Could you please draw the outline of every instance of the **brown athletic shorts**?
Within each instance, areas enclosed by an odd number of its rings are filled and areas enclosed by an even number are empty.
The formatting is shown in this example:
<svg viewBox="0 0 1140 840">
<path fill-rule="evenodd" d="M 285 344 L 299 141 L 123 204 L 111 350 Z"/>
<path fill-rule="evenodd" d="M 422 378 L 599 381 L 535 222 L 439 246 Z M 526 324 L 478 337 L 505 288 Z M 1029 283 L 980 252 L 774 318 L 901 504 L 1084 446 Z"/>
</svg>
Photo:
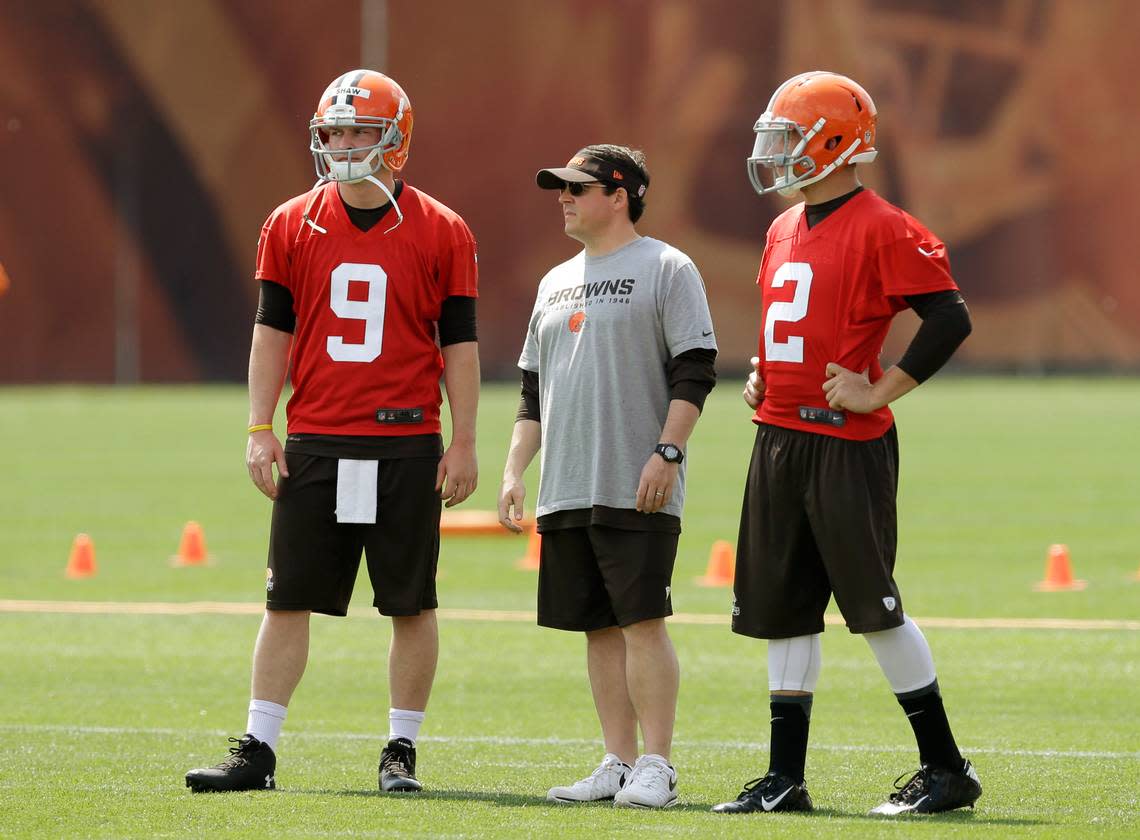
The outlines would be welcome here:
<svg viewBox="0 0 1140 840">
<path fill-rule="evenodd" d="M 679 538 L 677 533 L 627 530 L 600 525 L 547 530 L 542 533 L 538 596 L 538 625 L 570 631 L 591 631 L 616 626 L 624 627 L 641 621 L 671 616 L 671 580 Z"/>
<path fill-rule="evenodd" d="M 786 638 L 823 632 L 823 616 L 832 593 L 851 633 L 868 633 L 902 625 L 903 607 L 893 576 L 897 537 L 898 442 L 894 426 L 880 439 L 859 441 L 759 424 L 743 499 L 735 575 L 732 629 L 739 634 L 761 638 Z"/>
<path fill-rule="evenodd" d="M 435 488 L 438 457 L 382 459 L 378 461 L 376 524 L 343 524 L 336 521 L 338 459 L 291 452 L 286 453 L 290 477 L 280 479 L 273 509 L 267 576 L 267 608 L 274 610 L 305 610 L 342 616 L 346 614 L 357 575 L 362 550 L 366 553 L 368 571 L 374 593 L 374 605 L 382 615 L 394 616 L 414 615 L 437 606 L 435 579 L 439 549 L 440 496 Z"/>
</svg>

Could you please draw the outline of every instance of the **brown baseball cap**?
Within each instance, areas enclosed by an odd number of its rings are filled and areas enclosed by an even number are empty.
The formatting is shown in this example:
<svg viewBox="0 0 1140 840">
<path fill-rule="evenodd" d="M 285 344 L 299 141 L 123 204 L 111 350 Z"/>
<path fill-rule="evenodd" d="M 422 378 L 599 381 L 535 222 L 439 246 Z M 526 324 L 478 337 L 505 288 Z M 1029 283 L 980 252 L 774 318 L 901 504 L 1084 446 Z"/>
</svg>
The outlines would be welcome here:
<svg viewBox="0 0 1140 840">
<path fill-rule="evenodd" d="M 536 176 L 536 183 L 540 188 L 550 190 L 560 190 L 566 183 L 573 182 L 585 183 L 600 182 L 626 189 L 632 197 L 644 197 L 648 185 L 645 179 L 637 169 L 626 164 L 602 159 L 588 154 L 583 150 L 572 157 L 565 167 L 541 169 Z"/>
</svg>

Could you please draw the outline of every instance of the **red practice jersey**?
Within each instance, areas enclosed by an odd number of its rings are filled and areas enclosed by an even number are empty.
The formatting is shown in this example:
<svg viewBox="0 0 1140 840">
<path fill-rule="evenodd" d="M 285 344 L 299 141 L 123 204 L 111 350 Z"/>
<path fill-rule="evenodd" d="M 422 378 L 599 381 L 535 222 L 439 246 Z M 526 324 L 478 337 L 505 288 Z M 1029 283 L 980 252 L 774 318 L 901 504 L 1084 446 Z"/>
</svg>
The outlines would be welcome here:
<svg viewBox="0 0 1140 840">
<path fill-rule="evenodd" d="M 405 221 L 387 234 L 396 217 L 391 210 L 366 233 L 351 223 L 333 182 L 287 201 L 271 214 L 261 232 L 255 278 L 280 283 L 292 292 L 296 322 L 291 364 L 294 392 L 287 406 L 288 433 L 402 436 L 440 432 L 442 355 L 435 339 L 442 302 L 449 296 L 477 297 L 476 243 L 468 227 L 457 214 L 429 196 L 405 184 L 398 200 Z M 422 409 L 422 422 L 380 425 L 376 411 L 383 409 Z M 306 216 L 325 232 L 305 222 Z"/>
<path fill-rule="evenodd" d="M 869 190 L 864 190 L 809 230 L 803 203 L 786 210 L 771 225 L 757 282 L 762 290 L 762 331 L 758 353 L 766 392 L 753 421 L 856 440 L 866 440 L 882 436 L 894 422 L 888 406 L 867 414 L 810 411 L 828 408 L 822 387 L 827 378 L 825 368 L 830 361 L 854 371 L 867 370 L 872 383 L 882 376 L 879 357 L 892 317 L 907 306 L 904 296 L 956 289 L 943 243 L 917 220 Z"/>
</svg>

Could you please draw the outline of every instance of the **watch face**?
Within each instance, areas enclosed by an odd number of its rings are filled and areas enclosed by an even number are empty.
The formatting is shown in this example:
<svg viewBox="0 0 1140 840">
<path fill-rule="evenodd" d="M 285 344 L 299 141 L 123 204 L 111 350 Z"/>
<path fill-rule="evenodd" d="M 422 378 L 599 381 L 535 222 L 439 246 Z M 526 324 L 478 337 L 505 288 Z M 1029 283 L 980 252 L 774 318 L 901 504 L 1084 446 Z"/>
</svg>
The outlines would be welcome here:
<svg viewBox="0 0 1140 840">
<path fill-rule="evenodd" d="M 676 462 L 680 460 L 680 450 L 676 446 L 669 444 L 664 444 L 659 447 L 659 452 L 666 461 L 671 462 Z"/>
</svg>

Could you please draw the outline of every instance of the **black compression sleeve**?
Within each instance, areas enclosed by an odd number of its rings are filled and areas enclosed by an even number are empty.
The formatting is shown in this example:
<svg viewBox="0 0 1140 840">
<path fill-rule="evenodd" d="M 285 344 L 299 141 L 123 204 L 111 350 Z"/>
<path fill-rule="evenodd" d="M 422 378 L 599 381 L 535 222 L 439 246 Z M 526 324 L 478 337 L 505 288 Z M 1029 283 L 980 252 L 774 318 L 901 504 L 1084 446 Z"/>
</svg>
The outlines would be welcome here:
<svg viewBox="0 0 1140 840">
<path fill-rule="evenodd" d="M 477 341 L 476 320 L 476 297 L 450 296 L 443 301 L 438 326 L 441 347 L 452 344 Z"/>
<path fill-rule="evenodd" d="M 666 369 L 670 390 L 670 399 L 682 399 L 695 405 L 701 411 L 706 398 L 716 384 L 715 359 L 718 351 L 707 348 L 695 348 L 682 352 L 668 361 Z"/>
<path fill-rule="evenodd" d="M 281 284 L 263 279 L 260 283 L 259 302 L 254 323 L 261 324 L 292 334 L 295 330 L 296 318 L 293 307 L 294 302 L 291 292 Z"/>
<path fill-rule="evenodd" d="M 930 378 L 947 362 L 973 329 L 966 304 L 958 291 L 950 290 L 920 295 L 906 296 L 905 300 L 922 319 L 922 323 L 897 366 L 921 384 Z"/>
<path fill-rule="evenodd" d="M 516 416 L 516 420 L 532 420 L 536 422 L 541 422 L 539 393 L 539 381 L 537 372 L 521 369 L 521 393 L 519 406 Z"/>
</svg>

